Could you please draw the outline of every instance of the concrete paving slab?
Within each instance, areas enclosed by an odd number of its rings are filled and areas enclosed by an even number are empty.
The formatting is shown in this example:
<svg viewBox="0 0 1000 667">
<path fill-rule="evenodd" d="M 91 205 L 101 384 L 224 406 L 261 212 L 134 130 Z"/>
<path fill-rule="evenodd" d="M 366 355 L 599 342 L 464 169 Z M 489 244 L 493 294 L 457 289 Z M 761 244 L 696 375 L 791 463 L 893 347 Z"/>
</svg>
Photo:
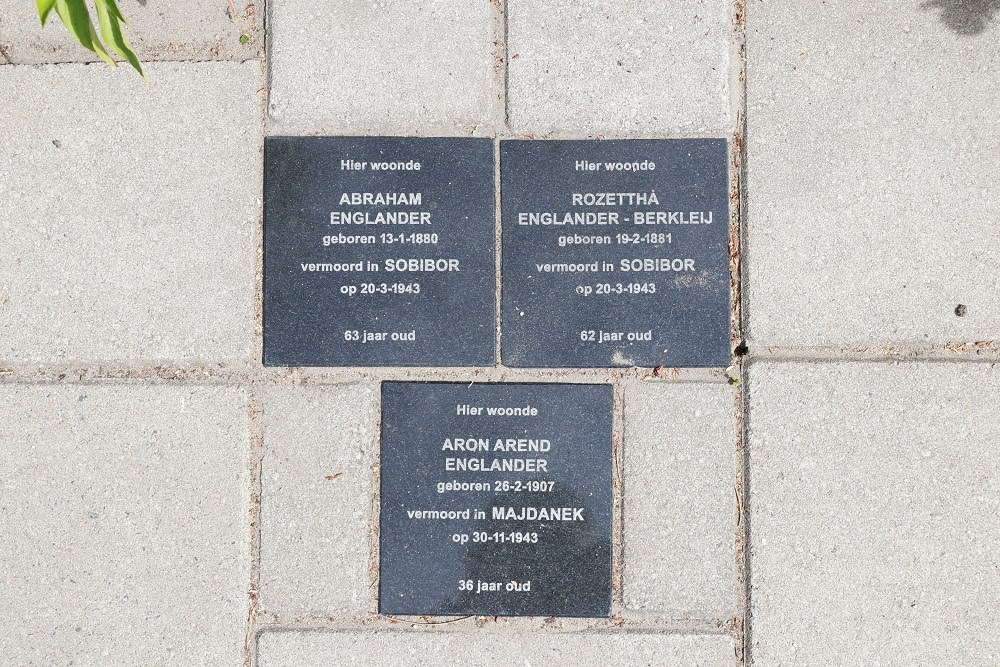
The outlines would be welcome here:
<svg viewBox="0 0 1000 667">
<path fill-rule="evenodd" d="M 1000 206 L 1000 125 L 995 111 L 1000 104 L 1000 54 L 996 47 L 1000 23 L 989 23 L 981 35 L 957 33 L 945 18 L 957 12 L 986 17 L 986 3 L 876 1 L 859 13 L 853 6 L 816 0 L 777 2 L 750 1 L 748 8 L 748 309 L 751 338 L 761 345 L 796 345 L 933 343 L 1000 339 L 1000 228 L 995 221 Z"/>
<path fill-rule="evenodd" d="M 378 391 L 374 383 L 326 387 L 269 387 L 263 392 L 264 452 L 262 464 L 261 557 L 260 593 L 262 610 L 277 613 L 374 613 L 376 592 L 370 573 L 372 546 L 376 541 L 373 531 L 375 479 L 373 468 L 377 446 Z"/>
<path fill-rule="evenodd" d="M 497 3 L 489 0 L 437 0 L 433 2 L 346 0 L 318 4 L 309 0 L 272 0 L 269 6 L 271 86 L 270 113 L 278 132 L 345 134 L 490 134 L 502 119 L 502 24 Z"/>
<path fill-rule="evenodd" d="M 728 133 L 732 128 L 729 87 L 731 38 L 730 3 L 723 0 L 704 0 L 682 3 L 666 3 L 655 0 L 633 0 L 624 4 L 618 0 L 511 0 L 507 1 L 509 70 L 508 106 L 511 128 L 517 132 L 622 136 L 690 132 Z"/>
<path fill-rule="evenodd" d="M 118 2 L 129 23 L 125 33 L 141 61 L 182 60 L 247 60 L 259 58 L 263 49 L 262 21 L 263 2 L 240 0 L 233 2 L 231 16 L 229 4 L 224 0 L 141 0 L 137 2 Z M 53 13 L 44 31 L 40 23 L 36 3 L 15 1 L 6 3 L 0 15 L 0 63 L 31 64 L 98 61 L 96 54 L 79 45 Z M 92 3 L 88 3 L 96 27 L 96 14 Z M 240 37 L 245 35 L 247 43 L 242 45 Z"/>
<path fill-rule="evenodd" d="M 91 361 L 149 361 L 220 362 L 248 359 L 252 349 L 256 230 L 260 215 L 261 153 L 260 69 L 258 63 L 151 63 L 149 87 L 137 77 L 119 75 L 103 65 L 0 66 L 0 89 L 19 102 L 5 108 L 4 149 L 0 154 L 0 274 L 0 360 L 15 363 Z"/>
<path fill-rule="evenodd" d="M 816 364 L 796 363 L 753 364 L 749 374 L 751 484 L 750 489 L 752 664 L 761 666 L 932 665 L 943 667 L 986 667 L 1000 663 L 1000 630 L 995 612 L 1000 593 L 1000 501 L 996 492 L 1000 479 L 996 407 L 1000 402 L 1000 370 L 981 363 L 847 363 Z"/>
<path fill-rule="evenodd" d="M 625 395 L 624 598 L 625 608 L 655 611 L 669 616 L 729 619 L 737 612 L 737 599 L 735 550 L 737 513 L 734 489 L 736 474 L 736 403 L 733 389 L 727 385 L 704 384 L 638 383 L 627 386 Z"/>
<path fill-rule="evenodd" d="M 722 635 L 680 635 L 633 633 L 562 633 L 505 634 L 437 632 L 297 632 L 269 631 L 258 636 L 258 667 L 324 667 L 331 664 L 362 665 L 369 667 L 415 667 L 447 665 L 506 667 L 524 667 L 528 665 L 549 665 L 555 667 L 604 667 L 608 665 L 672 667 L 733 667 L 737 664 L 732 637 Z"/>
<path fill-rule="evenodd" d="M 232 665 L 243 664 L 249 577 L 248 437 L 245 395 L 237 388 L 124 385 L 0 385 L 0 538 L 0 628 L 0 661 L 8 665 Z"/>
</svg>

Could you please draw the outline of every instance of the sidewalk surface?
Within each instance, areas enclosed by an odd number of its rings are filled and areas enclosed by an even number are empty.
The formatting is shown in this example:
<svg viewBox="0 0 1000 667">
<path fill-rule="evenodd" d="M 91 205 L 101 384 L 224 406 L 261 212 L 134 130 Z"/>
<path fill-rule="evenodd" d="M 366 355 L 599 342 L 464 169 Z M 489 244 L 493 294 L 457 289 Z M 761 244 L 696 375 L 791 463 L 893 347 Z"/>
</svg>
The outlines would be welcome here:
<svg viewBox="0 0 1000 667">
<path fill-rule="evenodd" d="M 875 0 L 864 8 L 821 0 L 523 0 L 153 1 L 122 5 L 151 82 L 92 61 L 55 19 L 41 32 L 31 0 L 11 0 L 0 13 L 0 350 L 0 662 L 12 665 L 464 665 L 869 666 L 991 667 L 1000 664 L 1000 417 L 1000 75 L 1000 12 L 993 2 Z M 504 138 L 726 138 L 732 147 L 734 357 L 729 369 L 280 369 L 261 366 L 262 138 L 286 134 L 445 136 Z M 376 614 L 379 382 L 404 379 L 473 382 L 600 382 L 614 385 L 617 494 L 612 618 L 603 620 L 526 618 L 396 619 Z"/>
</svg>

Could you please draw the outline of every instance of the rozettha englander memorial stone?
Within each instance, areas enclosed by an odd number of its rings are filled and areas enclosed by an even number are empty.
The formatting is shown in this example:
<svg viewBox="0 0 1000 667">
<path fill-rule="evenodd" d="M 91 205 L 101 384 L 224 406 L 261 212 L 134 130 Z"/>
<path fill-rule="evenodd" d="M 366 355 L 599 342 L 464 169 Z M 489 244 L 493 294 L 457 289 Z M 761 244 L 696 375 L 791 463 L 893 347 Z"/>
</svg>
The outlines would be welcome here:
<svg viewBox="0 0 1000 667">
<path fill-rule="evenodd" d="M 502 357 L 505 365 L 525 367 L 726 366 L 730 358 L 730 310 L 728 153 L 726 140 L 696 139 L 684 140 L 544 141 L 501 141 L 501 187 L 503 230 Z"/>
<path fill-rule="evenodd" d="M 495 224 L 493 143 L 488 139 L 465 139 L 268 137 L 265 146 L 265 195 L 264 364 L 269 365 L 339 366 L 474 366 L 495 364 Z"/>
<path fill-rule="evenodd" d="M 426 383 L 384 382 L 382 402 L 380 557 L 380 613 L 408 615 L 519 615 L 607 617 L 611 609 L 612 388 L 606 385 Z"/>
</svg>

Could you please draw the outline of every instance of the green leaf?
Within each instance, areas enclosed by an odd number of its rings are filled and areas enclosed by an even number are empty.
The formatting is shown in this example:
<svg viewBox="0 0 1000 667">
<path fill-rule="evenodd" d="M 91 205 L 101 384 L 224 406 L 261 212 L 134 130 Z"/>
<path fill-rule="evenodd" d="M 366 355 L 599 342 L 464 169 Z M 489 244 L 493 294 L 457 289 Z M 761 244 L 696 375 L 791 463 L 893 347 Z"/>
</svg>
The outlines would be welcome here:
<svg viewBox="0 0 1000 667">
<path fill-rule="evenodd" d="M 38 10 L 42 26 L 45 26 L 49 15 L 56 4 L 56 0 L 37 0 Z"/>
<path fill-rule="evenodd" d="M 121 13 L 114 0 L 95 0 L 100 28 L 102 37 L 109 47 L 127 61 L 142 76 L 144 80 L 148 81 L 140 62 L 131 45 L 121 29 Z"/>
<path fill-rule="evenodd" d="M 74 35 L 81 45 L 93 51 L 104 61 L 113 67 L 117 67 L 117 63 L 108 54 L 100 40 L 90 18 L 89 12 L 84 0 L 56 0 L 55 7 L 57 13 L 70 32 Z"/>
<path fill-rule="evenodd" d="M 115 0 L 108 0 L 107 4 L 108 8 L 111 12 L 112 16 L 117 17 L 119 21 L 127 27 L 129 24 L 126 18 L 117 5 Z"/>
</svg>

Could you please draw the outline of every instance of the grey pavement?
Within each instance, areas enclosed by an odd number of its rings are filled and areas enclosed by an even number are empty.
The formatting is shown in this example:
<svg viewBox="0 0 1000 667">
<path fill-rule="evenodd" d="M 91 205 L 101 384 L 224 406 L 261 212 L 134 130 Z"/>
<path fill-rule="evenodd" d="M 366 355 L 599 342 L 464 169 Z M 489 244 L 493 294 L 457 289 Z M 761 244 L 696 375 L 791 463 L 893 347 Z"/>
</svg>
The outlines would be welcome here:
<svg viewBox="0 0 1000 667">
<path fill-rule="evenodd" d="M 1000 594 L 1000 514 L 997 409 L 1000 399 L 1000 371 L 987 364 L 844 362 L 824 364 L 796 363 L 759 363 L 751 365 L 749 414 L 752 656 L 754 665 L 933 665 L 943 667 L 987 667 L 1000 662 L 1000 642 L 995 611 Z"/>
<path fill-rule="evenodd" d="M 0 386 L 0 541 L 0 626 L 0 661 L 7 665 L 242 665 L 250 579 L 247 410 L 245 392 L 236 388 L 178 386 L 37 384 Z"/>
<path fill-rule="evenodd" d="M 264 447 L 262 469 L 260 594 L 262 610 L 274 613 L 361 614 L 374 613 L 376 596 L 370 571 L 372 564 L 375 476 L 374 465 L 377 449 L 378 390 L 374 383 L 328 387 L 271 387 L 262 392 Z"/>
<path fill-rule="evenodd" d="M 129 24 L 124 33 L 142 61 L 177 60 L 256 60 L 261 56 L 263 48 L 263 1 L 234 0 L 231 14 L 228 2 L 213 0 L 142 0 L 138 2 L 118 2 Z M 53 13 L 44 31 L 40 23 L 36 3 L 12 0 L 0 12 L 0 63 L 30 64 L 98 61 L 96 54 L 81 47 Z"/>
<path fill-rule="evenodd" d="M 877 0 L 864 8 L 819 0 L 663 3 L 646 0 L 344 0 L 339 2 L 191 0 L 122 3 L 151 81 L 95 63 L 56 21 L 41 33 L 31 0 L 15 0 L 0 14 L 0 405 L 0 663 L 17 665 L 307 667 L 314 665 L 661 665 L 669 667 L 896 666 L 985 667 L 1000 664 L 997 410 L 1000 394 L 999 78 L 1000 9 L 987 2 Z M 740 324 L 749 350 L 728 369 L 265 369 L 261 364 L 262 155 L 264 134 L 532 137 L 725 137 L 735 149 L 733 175 L 740 187 Z M 609 382 L 615 388 L 616 574 L 611 619 L 390 618 L 377 615 L 379 384 L 386 380 L 562 382 Z"/>
<path fill-rule="evenodd" d="M 625 394 L 624 604 L 628 609 L 651 610 L 679 617 L 730 619 L 739 606 L 736 579 L 737 512 L 733 501 L 737 459 L 736 454 L 735 391 L 727 384 L 644 383 L 627 386 Z"/>
<path fill-rule="evenodd" d="M 716 635 L 689 636 L 665 634 L 617 633 L 557 633 L 505 634 L 437 632 L 433 633 L 389 631 L 377 632 L 272 632 L 260 635 L 257 659 L 259 667 L 316 667 L 333 664 L 362 665 L 369 667 L 456 665 L 493 665 L 497 667 L 522 667 L 534 665 L 550 665 L 554 667 L 601 667 L 613 664 L 664 667 L 730 667 L 737 664 L 731 637 Z"/>
<path fill-rule="evenodd" d="M 371 2 L 352 0 L 318 4 L 307 0 L 272 0 L 270 118 L 280 133 L 384 134 L 492 134 L 503 119 L 503 88 L 502 20 L 496 3 L 486 0 L 437 0 L 433 2 Z"/>
<path fill-rule="evenodd" d="M 995 109 L 1000 105 L 996 27 L 982 36 L 957 33 L 940 14 L 988 15 L 987 3 L 906 3 L 878 0 L 859 13 L 821 0 L 766 2 L 753 0 L 748 5 L 747 52 L 748 268 L 750 337 L 759 345 L 882 345 L 996 340 L 1000 333 L 1000 227 L 996 223 L 1000 191 L 995 185 L 1000 173 L 1000 125 Z"/>
<path fill-rule="evenodd" d="M 512 131 L 536 135 L 571 134 L 586 136 L 645 136 L 666 133 L 728 133 L 734 128 L 730 90 L 730 53 L 734 45 L 729 3 L 722 0 L 702 0 L 690 3 L 665 3 L 643 0 L 625 3 L 609 0 L 581 3 L 569 0 L 511 0 L 507 1 L 509 68 L 508 107 Z"/>
<path fill-rule="evenodd" d="M 150 63 L 151 83 L 147 88 L 136 74 L 113 71 L 105 65 L 0 66 L 0 88 L 19 101 L 3 114 L 4 148 L 0 155 L 0 227 L 5 239 L 0 245 L 0 363 L 133 362 L 183 361 L 188 363 L 249 362 L 253 331 L 254 259 L 261 198 L 260 65 L 249 63 Z"/>
</svg>

